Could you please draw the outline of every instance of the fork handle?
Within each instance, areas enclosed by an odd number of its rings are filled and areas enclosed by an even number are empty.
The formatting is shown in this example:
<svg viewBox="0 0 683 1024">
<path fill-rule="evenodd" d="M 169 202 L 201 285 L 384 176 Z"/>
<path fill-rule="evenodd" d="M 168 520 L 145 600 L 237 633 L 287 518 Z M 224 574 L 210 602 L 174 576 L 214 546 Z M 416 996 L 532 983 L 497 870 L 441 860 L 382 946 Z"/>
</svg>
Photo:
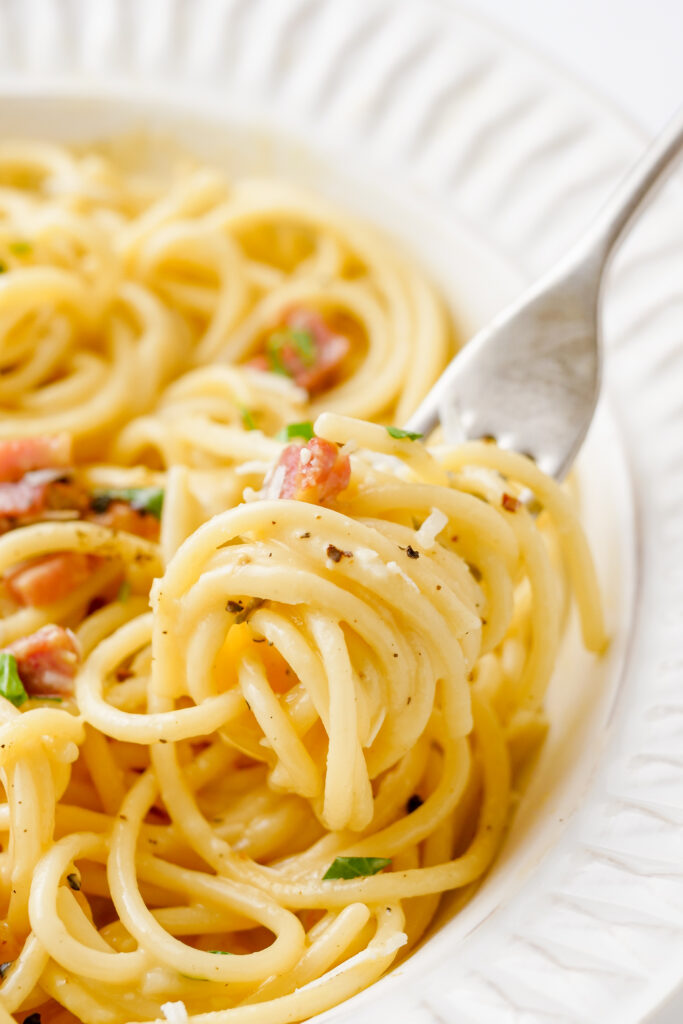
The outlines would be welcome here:
<svg viewBox="0 0 683 1024">
<path fill-rule="evenodd" d="M 623 178 L 599 215 L 594 225 L 579 243 L 577 254 L 580 262 L 595 260 L 602 269 L 626 227 L 639 210 L 644 201 L 654 196 L 655 186 L 661 186 L 674 165 L 683 145 L 683 107 L 677 113 Z"/>
</svg>

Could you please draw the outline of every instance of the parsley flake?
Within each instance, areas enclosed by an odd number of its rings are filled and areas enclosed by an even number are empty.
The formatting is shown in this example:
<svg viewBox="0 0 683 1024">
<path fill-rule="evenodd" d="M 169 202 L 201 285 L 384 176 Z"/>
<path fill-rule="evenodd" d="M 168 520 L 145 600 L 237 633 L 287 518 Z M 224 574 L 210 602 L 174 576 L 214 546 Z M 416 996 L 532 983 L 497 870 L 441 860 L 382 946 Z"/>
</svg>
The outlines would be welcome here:
<svg viewBox="0 0 683 1024">
<path fill-rule="evenodd" d="M 378 857 L 342 857 L 336 857 L 323 876 L 323 880 L 340 879 L 350 879 L 371 876 L 391 865 L 391 859 Z"/>
<path fill-rule="evenodd" d="M 246 407 L 241 407 L 240 412 L 243 425 L 246 430 L 251 431 L 257 429 L 253 413 Z"/>
<path fill-rule="evenodd" d="M 114 501 L 121 501 L 127 503 L 136 511 L 153 515 L 157 519 L 161 519 L 164 497 L 164 489 L 155 487 L 144 487 L 116 488 L 102 489 L 94 491 L 91 500 L 92 510 L 97 513 L 104 513 Z"/>
<path fill-rule="evenodd" d="M 289 424 L 280 430 L 276 436 L 278 440 L 285 441 L 289 441 L 295 438 L 302 438 L 308 441 L 314 437 L 313 423 L 309 421 Z"/>
<path fill-rule="evenodd" d="M 17 708 L 28 700 L 28 694 L 24 687 L 19 674 L 16 658 L 10 652 L 1 652 L 0 657 L 0 694 L 12 703 Z"/>
<path fill-rule="evenodd" d="M 316 355 L 316 349 L 314 337 L 309 330 L 284 328 L 271 333 L 266 340 L 265 347 L 265 352 L 269 362 L 271 371 L 286 376 L 293 376 L 283 360 L 284 349 L 293 349 L 295 354 L 301 359 L 305 366 L 310 366 L 315 363 Z"/>
<path fill-rule="evenodd" d="M 420 433 L 412 432 L 393 426 L 386 426 L 385 428 L 388 434 L 393 438 L 414 441 L 421 439 L 424 435 Z"/>
<path fill-rule="evenodd" d="M 20 256 L 29 255 L 32 251 L 32 246 L 30 242 L 23 240 L 16 240 L 9 244 L 9 251 L 15 255 Z"/>
</svg>

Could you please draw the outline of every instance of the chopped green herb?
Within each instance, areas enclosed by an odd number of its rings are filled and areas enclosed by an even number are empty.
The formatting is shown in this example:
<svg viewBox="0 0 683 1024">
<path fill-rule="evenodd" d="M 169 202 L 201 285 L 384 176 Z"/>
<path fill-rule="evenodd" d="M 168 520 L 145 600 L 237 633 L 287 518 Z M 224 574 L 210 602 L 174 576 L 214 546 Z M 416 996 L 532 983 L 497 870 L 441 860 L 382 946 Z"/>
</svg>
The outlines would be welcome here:
<svg viewBox="0 0 683 1024">
<path fill-rule="evenodd" d="M 114 488 L 95 490 L 92 495 L 91 502 L 92 510 L 97 513 L 105 512 L 114 501 L 120 501 L 128 503 L 134 510 L 152 515 L 160 520 L 164 498 L 164 489 L 154 487 L 142 487 L 140 488 Z"/>
<path fill-rule="evenodd" d="M 221 950 L 210 950 L 209 952 L 215 955 L 231 955 L 233 954 L 229 951 Z"/>
<path fill-rule="evenodd" d="M 127 602 L 130 596 L 131 592 L 131 586 L 130 582 L 126 579 L 124 579 L 119 588 L 117 595 L 117 600 L 123 603 Z"/>
<path fill-rule="evenodd" d="M 407 431 L 403 429 L 392 426 L 387 426 L 385 428 L 390 436 L 395 439 L 405 439 L 413 441 L 420 440 L 424 434 Z"/>
<path fill-rule="evenodd" d="M 0 979 L 4 979 L 7 972 L 12 966 L 14 961 L 8 961 L 0 964 Z"/>
<path fill-rule="evenodd" d="M 30 254 L 33 248 L 30 242 L 22 240 L 18 240 L 9 244 L 9 250 L 15 255 L 21 256 Z"/>
<path fill-rule="evenodd" d="M 58 696 L 46 695 L 36 695 L 32 699 L 44 702 L 61 703 L 63 702 L 63 698 Z"/>
<path fill-rule="evenodd" d="M 0 274 L 6 272 L 8 268 L 7 269 L 7 265 L 4 262 L 0 260 Z"/>
<path fill-rule="evenodd" d="M 242 421 L 244 428 L 249 431 L 257 429 L 253 414 L 247 407 L 242 407 L 240 410 Z"/>
<path fill-rule="evenodd" d="M 71 873 L 65 877 L 71 889 L 75 891 L 81 891 L 81 882 L 77 873 Z"/>
<path fill-rule="evenodd" d="M 289 441 L 295 438 L 302 438 L 308 441 L 314 437 L 313 423 L 307 420 L 306 422 L 292 423 L 281 429 L 276 436 L 278 440 L 285 441 Z"/>
<path fill-rule="evenodd" d="M 0 694 L 10 701 L 16 707 L 20 707 L 29 697 L 20 678 L 16 658 L 10 653 L 3 651 L 0 655 Z"/>
<path fill-rule="evenodd" d="M 391 858 L 363 857 L 337 857 L 324 874 L 323 880 L 340 879 L 351 879 L 361 877 L 371 876 L 391 865 Z"/>
<path fill-rule="evenodd" d="M 265 351 L 272 371 L 286 376 L 291 376 L 290 372 L 283 362 L 282 353 L 285 348 L 293 348 L 305 366 L 310 366 L 315 362 L 316 354 L 316 349 L 314 337 L 309 331 L 298 329 L 283 329 L 271 333 L 266 340 Z"/>
</svg>

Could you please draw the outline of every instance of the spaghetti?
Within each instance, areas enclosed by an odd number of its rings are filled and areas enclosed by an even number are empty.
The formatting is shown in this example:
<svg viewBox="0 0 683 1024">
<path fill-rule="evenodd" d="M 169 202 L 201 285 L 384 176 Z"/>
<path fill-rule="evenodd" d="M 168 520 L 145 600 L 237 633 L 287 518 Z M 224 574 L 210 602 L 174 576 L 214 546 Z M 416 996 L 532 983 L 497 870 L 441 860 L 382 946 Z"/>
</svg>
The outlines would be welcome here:
<svg viewBox="0 0 683 1024">
<path fill-rule="evenodd" d="M 226 182 L 216 171 L 185 167 L 167 189 L 102 157 L 24 143 L 0 146 L 0 257 L 7 259 L 0 280 L 0 402 L 0 770 L 6 801 L 0 804 L 0 1015 L 35 1023 L 165 1021 L 205 1024 L 277 1024 L 308 1019 L 371 984 L 422 938 L 447 890 L 464 901 L 492 863 L 509 820 L 514 787 L 546 732 L 543 705 L 571 597 L 576 601 L 586 647 L 599 652 L 606 642 L 590 553 L 567 494 L 526 459 L 486 443 L 426 446 L 385 420 L 402 420 L 438 375 L 449 352 L 449 331 L 439 303 L 419 273 L 369 230 L 280 183 Z M 522 498 L 530 491 L 542 512 L 533 517 Z"/>
</svg>

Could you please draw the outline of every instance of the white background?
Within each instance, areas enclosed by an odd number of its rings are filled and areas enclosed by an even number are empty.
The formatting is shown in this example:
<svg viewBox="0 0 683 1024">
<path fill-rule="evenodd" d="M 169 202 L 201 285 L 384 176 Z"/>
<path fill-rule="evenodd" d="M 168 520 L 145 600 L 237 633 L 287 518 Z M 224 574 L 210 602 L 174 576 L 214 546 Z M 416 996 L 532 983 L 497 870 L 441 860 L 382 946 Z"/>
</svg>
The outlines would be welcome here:
<svg viewBox="0 0 683 1024">
<path fill-rule="evenodd" d="M 590 87 L 622 112 L 648 136 L 654 135 L 679 108 L 683 109 L 683 0 L 471 0 L 463 4 L 476 16 L 521 41 Z M 648 1024 L 683 1024 L 683 993 L 682 989 L 669 1004 L 649 1019 Z M 604 1024 L 619 1024 L 616 1018 Z"/>
<path fill-rule="evenodd" d="M 651 136 L 656 132 L 683 102 L 683 0 L 464 0 L 462 5 L 474 14 L 521 40 L 592 87 L 625 113 Z"/>
</svg>

